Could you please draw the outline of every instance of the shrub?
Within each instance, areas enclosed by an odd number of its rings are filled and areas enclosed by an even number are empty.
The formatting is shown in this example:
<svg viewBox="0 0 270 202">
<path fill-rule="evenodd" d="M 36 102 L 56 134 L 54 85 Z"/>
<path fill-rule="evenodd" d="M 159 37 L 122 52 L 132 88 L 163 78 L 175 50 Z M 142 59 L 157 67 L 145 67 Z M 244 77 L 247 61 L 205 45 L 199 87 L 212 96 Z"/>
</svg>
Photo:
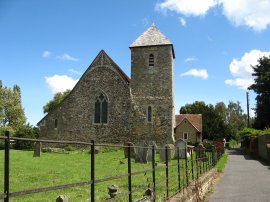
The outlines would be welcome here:
<svg viewBox="0 0 270 202">
<path fill-rule="evenodd" d="M 207 149 L 212 149 L 213 145 L 212 143 L 204 143 L 203 146 Z"/>
<path fill-rule="evenodd" d="M 69 145 L 63 148 L 67 151 L 73 151 L 78 150 L 78 148 L 71 145 Z"/>
<path fill-rule="evenodd" d="M 27 125 L 20 127 L 15 133 L 14 135 L 15 137 L 26 138 L 36 139 L 39 135 L 39 130 L 28 125 Z M 14 148 L 20 150 L 26 150 L 33 149 L 34 147 L 34 142 L 18 140 L 16 142 L 15 140 Z"/>
<path fill-rule="evenodd" d="M 201 143 L 197 142 L 188 141 L 187 144 L 190 145 L 197 147 L 197 146 Z"/>
<path fill-rule="evenodd" d="M 232 148 L 236 147 L 238 144 L 238 142 L 236 140 L 232 139 L 229 141 L 229 149 Z"/>
<path fill-rule="evenodd" d="M 0 150 L 3 150 L 5 147 L 4 143 L 5 145 L 4 140 L 2 141 L 3 140 L 0 140 Z"/>
<path fill-rule="evenodd" d="M 7 126 L 0 126 L 0 136 L 5 136 L 5 132 L 8 131 L 9 131 L 11 135 L 15 132 L 14 131 L 11 127 Z M 0 150 L 3 150 L 5 146 L 5 141 L 4 140 L 0 140 Z"/>
<path fill-rule="evenodd" d="M 240 136 L 242 141 L 241 142 L 241 147 L 243 147 L 248 148 L 250 143 L 250 138 L 252 137 L 256 137 L 262 134 L 262 131 L 261 130 L 257 130 L 252 128 L 247 128 L 243 129 L 243 130 L 239 132 L 239 136 Z"/>
</svg>

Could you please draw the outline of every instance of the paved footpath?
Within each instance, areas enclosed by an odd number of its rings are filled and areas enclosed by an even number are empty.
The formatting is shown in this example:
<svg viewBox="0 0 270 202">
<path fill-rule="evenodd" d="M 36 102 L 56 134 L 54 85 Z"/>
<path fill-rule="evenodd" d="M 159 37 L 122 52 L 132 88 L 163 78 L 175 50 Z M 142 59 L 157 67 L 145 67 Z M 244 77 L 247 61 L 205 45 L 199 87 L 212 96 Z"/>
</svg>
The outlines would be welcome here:
<svg viewBox="0 0 270 202">
<path fill-rule="evenodd" d="M 228 162 L 224 170 L 224 174 L 222 178 L 216 184 L 214 189 L 214 193 L 208 197 L 207 201 L 212 202 L 235 202 L 233 201 L 242 202 L 270 202 L 270 166 L 263 162 L 258 161 L 253 159 L 246 155 L 243 155 L 241 149 L 234 149 L 228 151 L 229 157 Z"/>
</svg>

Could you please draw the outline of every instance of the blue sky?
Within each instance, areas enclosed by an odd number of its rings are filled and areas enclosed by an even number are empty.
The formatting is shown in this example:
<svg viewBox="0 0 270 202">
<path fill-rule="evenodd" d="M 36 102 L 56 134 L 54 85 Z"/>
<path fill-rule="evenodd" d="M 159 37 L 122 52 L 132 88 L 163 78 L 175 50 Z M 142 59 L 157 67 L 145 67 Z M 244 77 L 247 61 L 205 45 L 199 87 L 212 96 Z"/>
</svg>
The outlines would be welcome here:
<svg viewBox="0 0 270 202">
<path fill-rule="evenodd" d="M 230 100 L 241 102 L 242 107 L 246 112 L 246 87 L 252 84 L 253 80 L 251 76 L 252 70 L 249 65 L 256 65 L 258 57 L 265 55 L 270 55 L 270 32 L 269 28 L 270 20 L 270 0 L 174 0 L 112 0 L 39 0 L 0 0 L 0 78 L 6 86 L 11 87 L 17 83 L 21 88 L 23 104 L 28 121 L 34 126 L 44 115 L 42 107 L 52 98 L 54 93 L 73 87 L 77 81 L 102 48 L 124 71 L 129 77 L 131 64 L 129 46 L 154 22 L 157 26 L 169 39 L 174 44 L 175 56 L 175 107 L 177 113 L 181 106 L 198 100 L 213 104 L 222 101 L 227 104 Z M 250 96 L 251 108 L 255 103 L 255 96 L 252 92 Z"/>
</svg>

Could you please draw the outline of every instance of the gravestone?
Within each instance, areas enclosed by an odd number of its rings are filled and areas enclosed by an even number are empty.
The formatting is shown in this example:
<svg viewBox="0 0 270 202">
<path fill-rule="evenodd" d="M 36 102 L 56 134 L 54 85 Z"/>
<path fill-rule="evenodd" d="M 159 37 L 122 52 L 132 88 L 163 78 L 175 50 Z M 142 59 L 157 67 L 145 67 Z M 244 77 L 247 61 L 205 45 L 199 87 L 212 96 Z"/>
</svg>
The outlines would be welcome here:
<svg viewBox="0 0 270 202">
<path fill-rule="evenodd" d="M 136 153 L 135 150 L 135 146 L 132 142 L 128 142 L 124 144 L 124 154 L 125 158 L 128 158 L 128 146 L 130 143 L 131 148 L 130 146 L 130 154 L 131 158 L 135 158 Z"/>
<path fill-rule="evenodd" d="M 147 163 L 147 156 L 148 146 L 145 141 L 141 141 L 143 142 L 138 142 L 136 145 L 136 149 L 135 162 L 143 163 Z"/>
<path fill-rule="evenodd" d="M 165 150 L 166 146 L 168 148 L 167 151 L 168 161 L 169 161 L 174 157 L 175 147 L 173 144 L 167 144 L 165 145 L 160 150 L 160 162 L 165 162 L 166 160 L 166 148 Z"/>
<path fill-rule="evenodd" d="M 177 158 L 184 159 L 186 157 L 187 143 L 187 142 L 182 139 L 178 139 L 175 143 L 175 157 Z M 178 154 L 178 147 L 179 149 L 179 157 Z"/>
<path fill-rule="evenodd" d="M 35 146 L 33 157 L 40 157 L 41 155 L 42 143 L 41 142 L 37 142 L 36 141 Z"/>
<path fill-rule="evenodd" d="M 153 141 L 149 143 L 149 147 L 147 151 L 147 162 L 152 162 L 152 157 L 153 155 L 152 150 L 152 146 L 156 147 L 155 148 L 155 154 L 156 152 L 157 146 L 155 142 Z"/>
</svg>

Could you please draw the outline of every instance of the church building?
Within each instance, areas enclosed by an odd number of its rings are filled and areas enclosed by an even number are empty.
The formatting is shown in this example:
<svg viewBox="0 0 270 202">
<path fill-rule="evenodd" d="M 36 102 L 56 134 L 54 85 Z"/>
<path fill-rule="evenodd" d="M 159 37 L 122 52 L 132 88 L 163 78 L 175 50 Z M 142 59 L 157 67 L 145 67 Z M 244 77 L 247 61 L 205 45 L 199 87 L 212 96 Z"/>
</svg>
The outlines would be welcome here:
<svg viewBox="0 0 270 202">
<path fill-rule="evenodd" d="M 90 140 L 94 140 L 99 143 L 124 143 L 130 141 L 135 143 L 139 141 L 154 141 L 159 144 L 172 143 L 174 139 L 175 116 L 174 111 L 174 59 L 175 57 L 173 45 L 153 23 L 145 32 L 130 45 L 131 57 L 131 77 L 128 77 L 114 61 L 102 50 L 96 57 L 67 97 L 58 105 L 49 112 L 38 124 L 41 133 L 40 138 L 45 139 L 72 140 L 89 142 Z"/>
</svg>

